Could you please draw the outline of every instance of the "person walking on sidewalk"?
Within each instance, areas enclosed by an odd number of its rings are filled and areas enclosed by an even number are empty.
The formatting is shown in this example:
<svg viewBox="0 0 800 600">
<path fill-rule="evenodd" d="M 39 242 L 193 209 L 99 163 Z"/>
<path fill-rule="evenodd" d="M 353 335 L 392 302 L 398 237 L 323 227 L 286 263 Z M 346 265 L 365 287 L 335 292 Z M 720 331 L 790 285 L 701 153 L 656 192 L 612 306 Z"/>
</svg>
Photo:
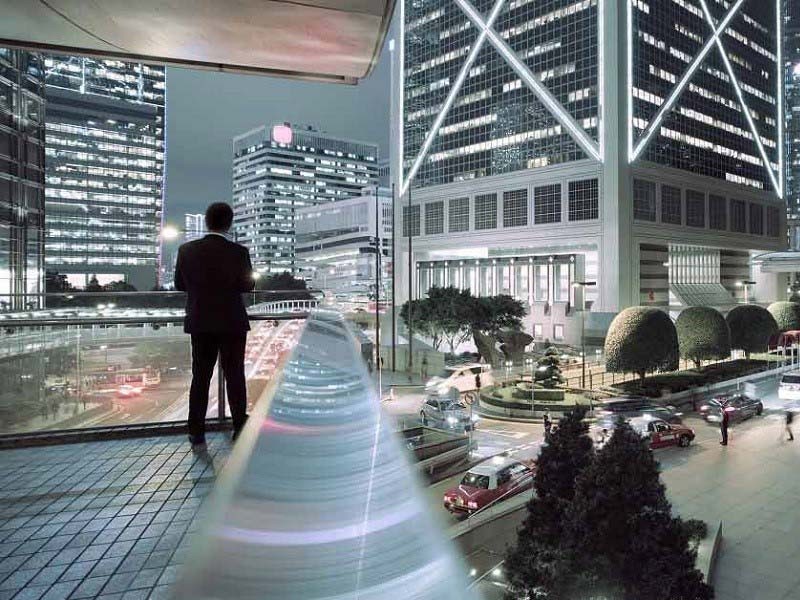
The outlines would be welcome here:
<svg viewBox="0 0 800 600">
<path fill-rule="evenodd" d="M 427 381 L 428 377 L 428 363 L 427 356 L 423 356 L 422 362 L 421 365 L 421 376 L 424 384 Z"/>
<path fill-rule="evenodd" d="M 549 412 L 545 412 L 543 419 L 544 433 L 544 437 L 545 441 L 549 441 L 551 433 L 552 427 L 552 422 L 549 415 Z"/>
<path fill-rule="evenodd" d="M 788 436 L 788 441 L 793 441 L 794 439 L 792 428 L 793 416 L 793 411 L 791 408 L 787 408 L 785 415 L 785 431 Z"/>
<path fill-rule="evenodd" d="M 724 446 L 728 445 L 728 434 L 729 418 L 729 414 L 725 408 L 723 407 L 721 414 L 720 426 L 721 438 L 720 444 Z"/>
</svg>

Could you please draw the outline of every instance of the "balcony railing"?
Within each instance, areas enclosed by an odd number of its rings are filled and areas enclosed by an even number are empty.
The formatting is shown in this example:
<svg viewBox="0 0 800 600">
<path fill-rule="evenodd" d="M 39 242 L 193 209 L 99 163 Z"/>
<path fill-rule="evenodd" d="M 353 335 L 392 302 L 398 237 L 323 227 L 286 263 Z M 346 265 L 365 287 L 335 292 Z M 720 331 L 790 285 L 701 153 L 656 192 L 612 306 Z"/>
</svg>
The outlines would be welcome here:
<svg viewBox="0 0 800 600">
<path fill-rule="evenodd" d="M 183 293 L 141 293 L 47 295 L 44 299 L 47 307 L 29 311 L 0 313 L 0 436 L 100 428 L 184 422 L 188 413 L 188 392 L 191 379 L 191 353 L 189 336 L 183 332 Z M 251 404 L 266 391 L 294 344 L 301 328 L 300 323 L 318 303 L 315 297 L 292 298 L 289 293 L 265 293 L 246 294 L 251 326 L 245 361 L 249 400 Z M 211 386 L 208 418 L 225 418 L 223 373 L 218 369 Z"/>
</svg>

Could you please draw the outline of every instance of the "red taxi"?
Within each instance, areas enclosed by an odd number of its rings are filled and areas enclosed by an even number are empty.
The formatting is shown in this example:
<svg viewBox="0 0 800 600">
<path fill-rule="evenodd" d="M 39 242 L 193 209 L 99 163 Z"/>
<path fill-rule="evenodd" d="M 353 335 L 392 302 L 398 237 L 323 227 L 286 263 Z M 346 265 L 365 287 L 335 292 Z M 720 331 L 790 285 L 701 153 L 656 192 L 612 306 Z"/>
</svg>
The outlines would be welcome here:
<svg viewBox="0 0 800 600">
<path fill-rule="evenodd" d="M 650 448 L 655 449 L 670 446 L 688 447 L 695 437 L 695 434 L 693 430 L 681 424 L 670 424 L 663 420 L 659 419 L 638 418 L 630 420 L 631 426 L 643 436 L 650 439 Z"/>
<path fill-rule="evenodd" d="M 521 461 L 505 456 L 497 456 L 482 462 L 470 469 L 464 476 L 460 484 L 455 488 L 449 490 L 444 494 L 443 505 L 450 513 L 468 515 L 484 508 L 493 503 L 498 502 L 532 488 L 534 480 L 535 465 L 533 461 Z"/>
</svg>

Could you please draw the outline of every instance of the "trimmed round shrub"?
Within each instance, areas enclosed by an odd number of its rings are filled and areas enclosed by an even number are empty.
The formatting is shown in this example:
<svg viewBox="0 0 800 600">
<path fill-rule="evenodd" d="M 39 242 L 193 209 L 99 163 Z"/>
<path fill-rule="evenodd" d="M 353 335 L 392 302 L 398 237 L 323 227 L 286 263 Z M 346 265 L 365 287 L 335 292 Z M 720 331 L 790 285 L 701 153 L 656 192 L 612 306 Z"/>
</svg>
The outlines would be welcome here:
<svg viewBox="0 0 800 600">
<path fill-rule="evenodd" d="M 800 330 L 800 304 L 789 301 L 779 301 L 773 303 L 766 308 L 776 321 L 779 331 L 783 332 L 796 330 Z"/>
<path fill-rule="evenodd" d="M 635 373 L 643 380 L 647 372 L 662 371 L 672 371 L 678 368 L 679 347 L 676 329 L 671 319 L 665 312 L 653 307 L 640 306 L 626 309 L 619 313 L 612 322 L 607 333 L 605 344 L 606 370 L 610 372 Z"/>
<path fill-rule="evenodd" d="M 726 319 L 730 329 L 731 339 L 731 348 L 743 350 L 748 360 L 751 352 L 767 352 L 770 338 L 779 332 L 778 325 L 770 312 L 761 306 L 750 304 L 736 306 L 727 314 Z"/>
<path fill-rule="evenodd" d="M 701 360 L 723 359 L 729 357 L 731 350 L 729 326 L 721 313 L 710 307 L 697 306 L 688 308 L 681 312 L 675 324 L 679 343 L 680 357 L 695 362 L 695 367 L 699 369 Z"/>
</svg>

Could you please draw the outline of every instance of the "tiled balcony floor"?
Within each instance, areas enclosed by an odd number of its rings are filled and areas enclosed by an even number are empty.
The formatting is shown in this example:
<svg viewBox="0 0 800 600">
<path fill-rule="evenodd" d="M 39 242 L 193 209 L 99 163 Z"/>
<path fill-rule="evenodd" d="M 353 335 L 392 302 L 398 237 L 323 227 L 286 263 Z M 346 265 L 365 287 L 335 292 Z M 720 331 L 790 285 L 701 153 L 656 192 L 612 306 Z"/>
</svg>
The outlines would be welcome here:
<svg viewBox="0 0 800 600">
<path fill-rule="evenodd" d="M 82 598 L 125 599 L 168 598 L 168 591 L 184 558 L 195 528 L 195 517 L 202 501 L 211 489 L 216 474 L 230 451 L 230 442 L 225 434 L 211 434 L 207 456 L 193 454 L 184 436 L 144 438 L 0 451 L 0 600 L 24 600 Z"/>
</svg>

